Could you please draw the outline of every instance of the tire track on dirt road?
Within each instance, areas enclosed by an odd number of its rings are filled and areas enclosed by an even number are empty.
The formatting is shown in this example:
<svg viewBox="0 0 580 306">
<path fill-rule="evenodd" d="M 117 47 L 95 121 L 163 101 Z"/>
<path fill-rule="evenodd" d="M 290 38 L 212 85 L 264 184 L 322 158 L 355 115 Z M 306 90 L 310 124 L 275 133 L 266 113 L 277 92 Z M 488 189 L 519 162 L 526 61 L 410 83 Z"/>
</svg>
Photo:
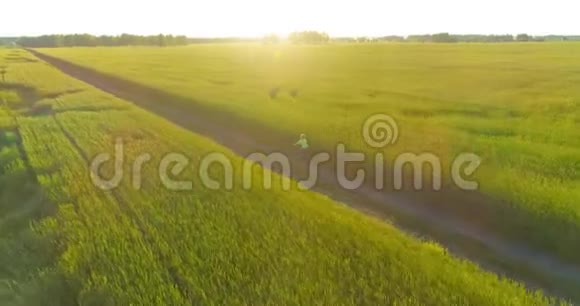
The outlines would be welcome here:
<svg viewBox="0 0 580 306">
<path fill-rule="evenodd" d="M 441 243 L 455 255 L 472 260 L 487 269 L 526 283 L 529 287 L 542 289 L 551 294 L 580 302 L 580 267 L 563 261 L 552 255 L 532 248 L 520 242 L 507 239 L 494 226 L 493 200 L 479 193 L 448 189 L 438 192 L 423 191 L 419 192 L 408 191 L 390 192 L 375 190 L 370 183 L 354 191 L 344 190 L 337 182 L 334 168 L 320 167 L 319 172 L 319 183 L 314 190 L 375 217 L 392 219 L 399 228 L 422 237 L 427 237 Z M 31 50 L 28 51 L 68 75 L 134 104 L 184 128 L 212 139 L 242 156 L 255 152 L 285 152 L 291 161 L 294 178 L 301 179 L 307 176 L 306 158 L 288 147 L 295 139 L 295 135 L 280 134 L 255 122 L 239 118 L 234 114 L 213 109 L 192 99 L 176 96 L 147 86 L 106 74 Z"/>
</svg>

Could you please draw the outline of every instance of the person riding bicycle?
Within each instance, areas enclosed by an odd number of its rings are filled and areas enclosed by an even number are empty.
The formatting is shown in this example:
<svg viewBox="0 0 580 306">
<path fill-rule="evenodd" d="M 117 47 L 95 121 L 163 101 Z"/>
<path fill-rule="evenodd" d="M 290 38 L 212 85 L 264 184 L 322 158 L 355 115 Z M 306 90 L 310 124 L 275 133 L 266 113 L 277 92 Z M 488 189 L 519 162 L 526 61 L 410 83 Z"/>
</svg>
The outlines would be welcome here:
<svg viewBox="0 0 580 306">
<path fill-rule="evenodd" d="M 309 144 L 305 134 L 302 133 L 300 136 L 300 139 L 293 145 L 301 147 L 300 148 L 300 149 L 305 150 L 309 148 Z"/>
</svg>

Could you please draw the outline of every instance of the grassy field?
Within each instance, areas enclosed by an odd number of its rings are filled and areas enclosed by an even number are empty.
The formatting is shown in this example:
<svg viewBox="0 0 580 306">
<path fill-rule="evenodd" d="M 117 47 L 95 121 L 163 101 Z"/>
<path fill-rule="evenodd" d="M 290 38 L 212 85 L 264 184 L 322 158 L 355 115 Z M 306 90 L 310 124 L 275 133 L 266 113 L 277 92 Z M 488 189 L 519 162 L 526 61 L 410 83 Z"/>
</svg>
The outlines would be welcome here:
<svg viewBox="0 0 580 306">
<path fill-rule="evenodd" d="M 497 220 L 490 221 L 505 235 L 554 253 L 571 262 L 580 263 L 580 168 L 580 60 L 577 55 L 580 48 L 578 43 L 515 43 L 511 44 L 395 44 L 306 46 L 233 44 L 229 45 L 203 45 L 169 48 L 90 48 L 46 49 L 42 52 L 180 96 L 189 98 L 264 124 L 276 132 L 296 135 L 306 132 L 314 143 L 329 148 L 338 142 L 346 142 L 351 148 L 371 152 L 360 137 L 360 128 L 366 117 L 377 112 L 389 114 L 397 120 L 401 135 L 397 144 L 385 150 L 391 157 L 403 152 L 433 152 L 440 156 L 446 166 L 459 152 L 474 152 L 484 159 L 476 175 L 482 192 L 496 198 Z M 271 93 L 273 89 L 280 89 L 274 98 Z"/>
<path fill-rule="evenodd" d="M 239 305 L 257 304 L 284 305 L 324 304 L 329 305 L 377 304 L 416 305 L 434 304 L 447 305 L 545 305 L 555 303 L 538 292 L 526 291 L 521 285 L 481 270 L 473 264 L 453 257 L 437 244 L 421 241 L 402 233 L 387 223 L 371 218 L 312 192 L 253 189 L 249 192 L 237 187 L 232 191 L 212 191 L 202 188 L 187 192 L 174 192 L 161 187 L 155 166 L 144 167 L 143 184 L 140 190 L 133 189 L 130 178 L 123 179 L 121 187 L 107 193 L 95 187 L 89 178 L 88 161 L 100 152 L 113 153 L 115 139 L 122 138 L 125 144 L 125 159 L 131 161 L 144 152 L 152 154 L 150 165 L 157 165 L 164 154 L 170 152 L 186 152 L 193 159 L 218 150 L 231 157 L 237 169 L 242 161 L 226 149 L 171 124 L 126 102 L 64 75 L 22 50 L 0 50 L 0 64 L 8 65 L 9 75 L 0 92 L 5 101 L 0 110 L 0 302 L 10 305 Z M 194 169 L 188 169 L 182 177 L 196 178 Z M 256 169 L 258 181 L 262 172 Z M 126 172 L 133 165 L 126 163 Z"/>
</svg>

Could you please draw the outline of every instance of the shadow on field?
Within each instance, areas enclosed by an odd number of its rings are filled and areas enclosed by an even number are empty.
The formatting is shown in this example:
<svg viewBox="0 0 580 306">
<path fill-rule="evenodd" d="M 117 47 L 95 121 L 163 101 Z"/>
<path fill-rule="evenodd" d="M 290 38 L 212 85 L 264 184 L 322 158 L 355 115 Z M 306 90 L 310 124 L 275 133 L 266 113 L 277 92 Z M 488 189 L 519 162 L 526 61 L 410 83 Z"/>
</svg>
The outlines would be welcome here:
<svg viewBox="0 0 580 306">
<path fill-rule="evenodd" d="M 17 105 L 10 106 L 10 108 L 24 108 L 29 107 L 35 103 L 39 100 L 38 94 L 35 88 L 22 84 L 18 83 L 0 82 L 0 90 L 15 91 L 18 95 L 20 100 Z"/>
<path fill-rule="evenodd" d="M 37 60 L 28 58 L 16 55 L 9 55 L 5 57 L 5 61 L 9 63 L 34 63 L 39 61 Z"/>
<path fill-rule="evenodd" d="M 52 115 L 57 111 L 53 110 L 53 105 L 50 103 L 38 103 L 44 99 L 55 100 L 67 95 L 79 93 L 84 91 L 84 89 L 73 89 L 62 91 L 42 93 L 38 92 L 36 88 L 20 83 L 4 82 L 0 82 L 0 92 L 1 90 L 16 92 L 18 96 L 18 101 L 9 103 L 10 104 L 4 106 L 22 116 L 45 116 Z M 70 111 L 100 111 L 107 110 L 103 108 L 85 107 L 80 107 L 76 108 L 70 108 L 59 112 Z M 8 103 L 4 101 L 0 101 L 0 103 Z"/>
<path fill-rule="evenodd" d="M 576 290 L 580 280 L 580 267 L 564 262 L 554 257 L 507 238 L 510 233 L 500 232 L 499 215 L 509 213 L 507 206 L 479 193 L 462 191 L 450 186 L 444 186 L 441 192 L 427 191 L 416 192 L 409 188 L 402 191 L 376 191 L 372 180 L 368 180 L 364 186 L 354 191 L 344 190 L 337 181 L 336 170 L 332 163 L 328 162 L 319 167 L 319 182 L 314 190 L 378 218 L 393 220 L 396 225 L 410 232 L 436 240 L 458 255 L 472 260 L 491 270 L 526 282 L 529 286 L 542 288 L 554 294 L 580 300 L 580 293 Z M 296 141 L 296 136 L 274 131 L 253 121 L 245 120 L 235 114 L 213 109 L 207 105 L 191 99 L 177 96 L 130 81 L 95 71 L 33 50 L 28 51 L 69 75 L 133 103 L 193 132 L 204 135 L 229 148 L 241 156 L 256 152 L 283 152 L 291 159 L 293 178 L 304 179 L 307 175 L 307 158 L 290 145 Z M 323 148 L 313 147 L 313 152 L 321 151 L 332 152 Z M 365 165 L 367 173 L 374 173 L 369 165 Z M 277 90 L 272 89 L 269 94 L 275 97 Z M 472 116 L 486 116 L 474 112 Z"/>
<path fill-rule="evenodd" d="M 0 82 L 0 94 L 4 91 L 12 92 L 18 97 L 9 102 L 5 100 L 0 105 L 5 116 L 12 118 L 12 123 L 0 128 L 0 305 L 75 305 L 74 292 L 78 291 L 56 266 L 58 251 L 54 244 L 53 233 L 45 232 L 43 225 L 37 226 L 44 218 L 55 215 L 57 209 L 56 205 L 46 197 L 45 193 L 37 178 L 39 174 L 49 174 L 57 169 L 41 169 L 38 174 L 31 164 L 20 131 L 19 120 L 24 116 L 38 116 L 52 113 L 52 106 L 36 103 L 43 98 L 34 87 L 19 83 Z M 40 227 L 44 230 L 37 231 Z"/>
<path fill-rule="evenodd" d="M 19 130 L 16 128 L 0 129 L 0 300 L 3 305 L 74 305 L 74 295 L 70 294 L 73 290 L 54 266 L 57 255 L 49 237 L 38 233 L 31 228 L 31 224 L 55 213 L 57 207 L 46 198 L 34 172 L 30 165 L 20 137 Z"/>
</svg>

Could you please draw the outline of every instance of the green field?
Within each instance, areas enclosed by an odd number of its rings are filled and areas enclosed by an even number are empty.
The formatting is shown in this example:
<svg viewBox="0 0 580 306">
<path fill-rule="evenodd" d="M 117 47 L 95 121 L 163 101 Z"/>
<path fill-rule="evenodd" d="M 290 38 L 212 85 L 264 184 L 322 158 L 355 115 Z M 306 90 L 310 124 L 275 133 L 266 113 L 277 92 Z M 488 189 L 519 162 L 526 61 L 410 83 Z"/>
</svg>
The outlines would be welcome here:
<svg viewBox="0 0 580 306">
<path fill-rule="evenodd" d="M 515 43 L 509 44 L 356 44 L 308 46 L 245 44 L 215 45 L 163 48 L 83 48 L 45 49 L 41 51 L 102 72 L 136 82 L 225 111 L 230 111 L 239 117 L 261 122 L 275 133 L 291 135 L 308 134 L 314 143 L 328 149 L 338 142 L 346 142 L 351 148 L 371 152 L 360 137 L 360 128 L 366 117 L 377 112 L 389 114 L 397 120 L 401 133 L 398 143 L 386 151 L 391 157 L 403 152 L 433 152 L 442 158 L 447 171 L 451 160 L 460 152 L 474 152 L 484 159 L 476 175 L 481 191 L 494 199 L 495 218 L 487 221 L 511 239 L 522 241 L 574 263 L 580 263 L 580 131 L 580 64 L 578 43 Z M 280 88 L 275 98 L 270 95 L 273 88 Z"/>
<path fill-rule="evenodd" d="M 543 305 L 555 303 L 539 292 L 528 291 L 521 285 L 482 270 L 473 264 L 449 255 L 445 249 L 431 242 L 424 242 L 399 231 L 389 224 L 376 220 L 316 193 L 280 190 L 278 183 L 272 191 L 256 186 L 251 190 L 216 191 L 200 188 L 187 192 L 175 192 L 163 188 L 154 166 L 145 167 L 142 189 L 134 189 L 129 178 L 124 179 L 120 188 L 105 192 L 95 187 L 89 177 L 88 162 L 101 152 L 113 153 L 115 138 L 124 139 L 126 159 L 131 160 L 145 152 L 152 155 L 151 165 L 156 165 L 166 152 L 186 152 L 193 160 L 210 152 L 225 152 L 239 168 L 242 160 L 225 148 L 174 125 L 127 102 L 66 76 L 22 50 L 0 50 L 0 64 L 8 65 L 9 77 L 0 89 L 0 97 L 6 97 L 0 111 L 0 302 L 9 305 L 266 305 L 351 305 L 355 304 L 392 305 Z M 209 52 L 205 49 L 159 49 L 154 52 Z M 187 169 L 181 176 L 196 178 L 194 169 Z M 255 180 L 260 181 L 261 172 L 257 167 Z M 129 49 L 111 49 L 110 52 L 123 52 Z M 264 99 L 251 103 L 272 103 Z M 289 120 L 297 113 L 288 111 Z M 267 104 L 274 109 L 283 105 Z M 133 165 L 125 164 L 128 173 Z M 294 124 L 308 125 L 306 120 Z M 228 47 L 221 52 L 233 52 Z M 304 99 L 310 95 L 306 89 Z"/>
</svg>

